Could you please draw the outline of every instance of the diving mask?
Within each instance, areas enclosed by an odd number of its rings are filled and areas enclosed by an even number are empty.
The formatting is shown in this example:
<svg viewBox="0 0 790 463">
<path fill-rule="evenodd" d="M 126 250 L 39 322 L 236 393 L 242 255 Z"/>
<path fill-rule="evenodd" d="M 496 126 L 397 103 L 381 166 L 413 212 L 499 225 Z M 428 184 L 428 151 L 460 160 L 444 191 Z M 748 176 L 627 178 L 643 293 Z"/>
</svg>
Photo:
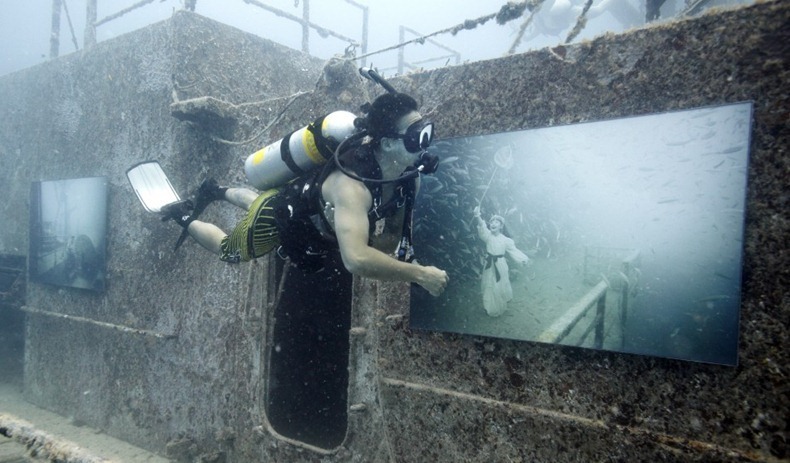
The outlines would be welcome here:
<svg viewBox="0 0 790 463">
<path fill-rule="evenodd" d="M 403 139 L 405 149 L 411 153 L 419 153 L 425 151 L 430 145 L 433 139 L 433 123 L 421 119 L 409 126 L 404 134 L 394 133 L 386 136 L 386 137 Z"/>
</svg>

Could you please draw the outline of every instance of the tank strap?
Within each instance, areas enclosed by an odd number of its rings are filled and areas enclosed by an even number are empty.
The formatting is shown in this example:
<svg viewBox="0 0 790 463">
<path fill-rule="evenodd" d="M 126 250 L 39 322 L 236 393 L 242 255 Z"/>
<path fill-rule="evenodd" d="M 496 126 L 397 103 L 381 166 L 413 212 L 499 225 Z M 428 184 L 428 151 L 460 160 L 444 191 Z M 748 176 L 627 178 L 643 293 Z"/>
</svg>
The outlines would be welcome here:
<svg viewBox="0 0 790 463">
<path fill-rule="evenodd" d="M 335 150 L 339 144 L 323 136 L 322 129 L 323 122 L 326 116 L 322 116 L 311 123 L 307 126 L 307 130 L 311 132 L 314 138 L 316 147 L 325 160 L 329 160 L 333 158 Z"/>
<path fill-rule="evenodd" d="M 313 224 L 323 238 L 329 241 L 336 241 L 336 237 L 331 226 L 323 213 L 324 201 L 321 192 L 321 187 L 328 176 L 333 170 L 333 163 L 326 163 L 322 169 L 318 170 L 316 174 L 310 177 L 311 187 L 306 193 L 305 201 L 310 204 L 314 208 L 310 218 Z"/>
<path fill-rule="evenodd" d="M 280 146 L 281 160 L 287 165 L 290 170 L 298 176 L 305 174 L 305 171 L 299 167 L 293 159 L 289 144 L 290 144 L 290 139 L 293 133 L 292 131 L 282 139 Z"/>
</svg>

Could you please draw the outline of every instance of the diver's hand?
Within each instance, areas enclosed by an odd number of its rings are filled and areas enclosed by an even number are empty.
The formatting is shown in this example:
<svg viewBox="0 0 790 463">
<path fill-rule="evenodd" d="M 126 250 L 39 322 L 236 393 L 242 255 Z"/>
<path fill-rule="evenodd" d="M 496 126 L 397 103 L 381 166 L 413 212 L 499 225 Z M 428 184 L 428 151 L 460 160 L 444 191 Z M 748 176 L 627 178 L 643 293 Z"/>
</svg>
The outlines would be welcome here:
<svg viewBox="0 0 790 463">
<path fill-rule="evenodd" d="M 474 217 L 478 218 L 481 216 L 480 207 L 481 206 L 478 206 L 474 208 L 473 213 Z"/>
<path fill-rule="evenodd" d="M 443 293 L 448 283 L 449 278 L 446 272 L 433 266 L 423 266 L 421 274 L 417 283 L 428 291 L 433 296 L 438 296 Z"/>
</svg>

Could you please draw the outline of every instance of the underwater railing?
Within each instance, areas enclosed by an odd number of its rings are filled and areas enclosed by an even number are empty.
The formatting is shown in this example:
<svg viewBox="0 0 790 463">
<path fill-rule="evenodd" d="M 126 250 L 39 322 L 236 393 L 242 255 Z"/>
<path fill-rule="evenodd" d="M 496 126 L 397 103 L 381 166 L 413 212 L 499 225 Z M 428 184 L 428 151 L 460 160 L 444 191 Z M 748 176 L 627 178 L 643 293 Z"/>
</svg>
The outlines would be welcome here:
<svg viewBox="0 0 790 463">
<path fill-rule="evenodd" d="M 348 4 L 362 11 L 362 37 L 361 41 L 350 38 L 338 32 L 321 26 L 310 21 L 310 0 L 302 0 L 303 7 L 301 17 L 270 6 L 256 0 L 241 0 L 245 3 L 256 6 L 272 13 L 279 17 L 298 23 L 302 26 L 302 51 L 309 54 L 309 32 L 311 28 L 324 38 L 331 36 L 348 43 L 350 48 L 360 47 L 362 56 L 367 53 L 369 14 L 369 7 L 351 0 L 343 0 Z M 154 2 L 156 0 L 142 0 L 103 18 L 98 20 L 98 0 L 87 0 L 86 7 L 86 25 L 84 33 L 84 47 L 89 48 L 97 43 L 96 34 L 97 28 L 132 11 Z M 52 7 L 52 28 L 50 37 L 50 59 L 58 56 L 59 51 L 60 19 L 61 11 L 65 12 L 70 26 L 75 48 L 79 49 L 65 0 L 53 0 Z M 186 9 L 194 10 L 196 0 L 186 1 Z M 363 67 L 365 63 L 364 56 L 361 60 Z"/>
<path fill-rule="evenodd" d="M 593 329 L 595 330 L 594 347 L 599 349 L 603 347 L 605 314 L 606 306 L 606 295 L 610 285 L 604 278 L 596 285 L 549 327 L 538 336 L 538 342 L 561 343 L 592 308 L 596 308 L 595 318 L 582 335 L 577 345 L 581 345 Z"/>
<path fill-rule="evenodd" d="M 21 273 L 18 269 L 5 267 L 0 267 L 0 297 L 9 293 L 11 289 L 17 281 Z"/>
<path fill-rule="evenodd" d="M 330 29 L 325 28 L 310 21 L 309 4 L 309 0 L 302 0 L 303 6 L 303 13 L 301 18 L 286 12 L 270 6 L 256 0 L 243 0 L 245 3 L 253 5 L 265 10 L 271 12 L 280 17 L 296 22 L 302 26 L 302 51 L 309 54 L 309 30 L 313 29 L 322 37 L 332 36 L 350 44 L 349 47 L 354 47 L 361 46 L 362 54 L 366 54 L 368 29 L 368 7 L 357 3 L 351 0 L 345 0 L 345 2 L 362 10 L 363 16 L 362 44 L 355 40 Z"/>
<path fill-rule="evenodd" d="M 96 44 L 96 29 L 97 27 L 122 16 L 131 11 L 153 2 L 155 0 L 142 0 L 128 7 L 106 17 L 100 20 L 97 20 L 98 10 L 98 0 L 87 0 L 86 5 L 86 26 L 84 34 L 84 47 L 88 48 Z"/>
<path fill-rule="evenodd" d="M 629 307 L 629 301 L 636 289 L 639 281 L 639 277 L 641 273 L 639 269 L 641 262 L 641 253 L 637 250 L 634 251 L 623 259 L 621 266 L 621 272 L 617 273 L 620 278 L 621 282 L 620 290 L 621 294 L 619 306 L 620 314 L 621 350 L 625 347 L 625 337 L 624 335 L 626 326 Z"/>
<path fill-rule="evenodd" d="M 629 302 L 638 285 L 640 274 L 641 253 L 637 250 L 612 248 L 593 247 L 585 249 L 584 272 L 585 282 L 589 284 L 595 283 L 594 287 L 589 291 L 549 327 L 538 336 L 538 342 L 562 343 L 594 306 L 596 310 L 594 319 L 574 344 L 580 346 L 584 344 L 591 332 L 595 332 L 593 346 L 598 349 L 603 348 L 603 341 L 605 336 L 607 291 L 611 290 L 621 294 L 616 306 L 618 313 L 611 314 L 610 318 L 618 317 L 610 322 L 619 324 L 620 338 L 620 348 L 624 347 L 625 338 L 624 334 L 628 316 Z"/>
<path fill-rule="evenodd" d="M 455 64 L 460 64 L 461 56 L 459 52 L 443 45 L 433 39 L 427 38 L 424 41 L 450 53 L 449 55 L 444 55 L 410 63 L 405 62 L 404 52 L 405 46 L 400 46 L 398 50 L 398 63 L 397 70 L 398 74 L 403 74 L 406 67 L 410 69 L 415 69 L 417 65 L 440 60 L 449 60 L 454 58 Z M 422 37 L 425 35 L 402 25 L 399 28 L 399 44 L 404 45 L 406 44 L 405 34 L 408 32 L 416 37 Z"/>
<path fill-rule="evenodd" d="M 25 275 L 26 271 L 26 260 L 24 256 L 8 255 L 0 254 L 0 303 L 16 298 L 22 295 Z"/>
</svg>

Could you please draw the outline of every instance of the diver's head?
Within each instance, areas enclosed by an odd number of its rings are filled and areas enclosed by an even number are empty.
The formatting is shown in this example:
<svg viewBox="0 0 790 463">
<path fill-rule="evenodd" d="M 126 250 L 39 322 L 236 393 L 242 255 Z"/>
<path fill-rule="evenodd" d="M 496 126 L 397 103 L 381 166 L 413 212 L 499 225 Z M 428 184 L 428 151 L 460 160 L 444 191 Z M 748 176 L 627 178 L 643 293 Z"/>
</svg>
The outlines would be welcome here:
<svg viewBox="0 0 790 463">
<path fill-rule="evenodd" d="M 373 143 L 378 143 L 384 137 L 390 134 L 397 133 L 398 129 L 398 124 L 403 117 L 408 114 L 417 111 L 417 102 L 409 95 L 402 93 L 386 93 L 376 98 L 367 111 L 366 126 L 368 134 L 372 139 Z"/>
<path fill-rule="evenodd" d="M 383 138 L 398 140 L 409 153 L 420 153 L 426 150 L 433 138 L 433 124 L 423 119 L 417 110 L 417 102 L 410 96 L 403 93 L 389 93 L 379 96 L 370 107 L 367 117 L 367 131 L 372 140 L 373 148 L 378 148 Z"/>
<path fill-rule="evenodd" d="M 346 175 L 360 181 L 375 183 L 391 183 L 417 177 L 421 174 L 430 174 L 435 172 L 439 164 L 439 157 L 427 151 L 432 141 L 434 133 L 432 123 L 424 119 L 417 110 L 417 102 L 409 95 L 391 92 L 380 96 L 371 104 L 363 105 L 362 110 L 367 115 L 354 121 L 355 126 L 363 130 L 342 142 L 335 151 L 334 160 L 337 167 Z M 384 159 L 405 169 L 398 178 L 379 179 L 363 178 L 344 168 L 339 159 L 339 154 L 343 152 L 343 148 L 359 142 L 364 136 L 369 138 L 367 144 L 381 166 Z M 365 149 L 360 155 L 371 152 Z"/>
<path fill-rule="evenodd" d="M 438 165 L 438 158 L 426 152 L 433 139 L 433 124 L 423 118 L 417 110 L 417 103 L 411 96 L 401 93 L 388 93 L 378 97 L 369 108 L 366 123 L 367 132 L 371 139 L 371 147 L 393 161 L 405 164 L 411 164 L 422 173 L 433 173 Z"/>
</svg>

